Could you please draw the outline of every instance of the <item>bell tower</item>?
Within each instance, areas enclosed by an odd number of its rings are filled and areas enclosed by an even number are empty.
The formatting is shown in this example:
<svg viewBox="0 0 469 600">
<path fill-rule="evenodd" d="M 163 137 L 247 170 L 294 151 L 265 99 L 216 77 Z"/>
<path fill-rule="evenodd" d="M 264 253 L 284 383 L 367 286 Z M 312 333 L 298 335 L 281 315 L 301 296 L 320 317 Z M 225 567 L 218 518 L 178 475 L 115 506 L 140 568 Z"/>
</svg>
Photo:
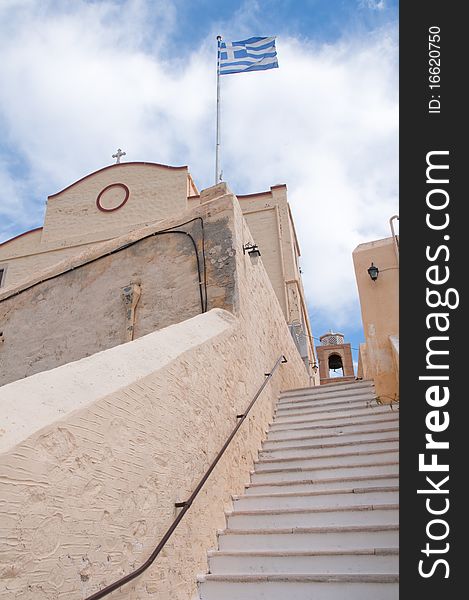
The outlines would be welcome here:
<svg viewBox="0 0 469 600">
<path fill-rule="evenodd" d="M 355 379 L 351 349 L 350 343 L 344 343 L 344 338 L 343 334 L 330 332 L 320 336 L 321 345 L 316 348 L 318 357 L 319 364 L 320 384 L 335 383 L 341 381 L 350 381 Z"/>
</svg>

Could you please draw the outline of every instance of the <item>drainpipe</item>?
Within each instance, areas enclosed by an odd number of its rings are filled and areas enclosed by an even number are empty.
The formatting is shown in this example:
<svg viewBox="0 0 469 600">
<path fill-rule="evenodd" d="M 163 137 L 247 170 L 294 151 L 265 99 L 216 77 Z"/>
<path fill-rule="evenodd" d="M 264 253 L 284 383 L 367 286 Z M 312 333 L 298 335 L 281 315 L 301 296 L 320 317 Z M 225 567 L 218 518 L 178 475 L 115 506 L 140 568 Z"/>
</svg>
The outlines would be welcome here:
<svg viewBox="0 0 469 600">
<path fill-rule="evenodd" d="M 398 266 L 399 264 L 399 244 L 398 237 L 395 233 L 393 222 L 395 219 L 399 221 L 399 215 L 393 215 L 389 220 L 389 222 L 392 234 L 397 262 Z"/>
</svg>

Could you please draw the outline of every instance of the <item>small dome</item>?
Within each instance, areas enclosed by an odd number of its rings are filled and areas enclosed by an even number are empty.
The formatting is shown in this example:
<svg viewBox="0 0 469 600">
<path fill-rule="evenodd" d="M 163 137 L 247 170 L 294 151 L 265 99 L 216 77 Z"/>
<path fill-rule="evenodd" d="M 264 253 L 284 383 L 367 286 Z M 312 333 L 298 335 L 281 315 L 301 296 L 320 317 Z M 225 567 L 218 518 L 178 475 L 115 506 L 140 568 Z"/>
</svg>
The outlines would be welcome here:
<svg viewBox="0 0 469 600">
<path fill-rule="evenodd" d="M 341 333 L 335 333 L 331 331 L 319 337 L 322 345 L 340 345 L 344 344 L 344 335 Z"/>
</svg>

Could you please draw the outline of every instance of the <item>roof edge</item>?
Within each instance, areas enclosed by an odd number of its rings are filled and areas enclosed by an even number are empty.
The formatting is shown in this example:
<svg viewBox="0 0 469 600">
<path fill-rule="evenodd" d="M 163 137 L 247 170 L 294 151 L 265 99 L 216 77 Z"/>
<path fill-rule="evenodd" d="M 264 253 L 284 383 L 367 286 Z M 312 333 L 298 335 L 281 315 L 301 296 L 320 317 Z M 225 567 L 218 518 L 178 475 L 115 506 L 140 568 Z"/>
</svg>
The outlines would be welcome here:
<svg viewBox="0 0 469 600">
<path fill-rule="evenodd" d="M 352 253 L 353 254 L 360 252 L 360 251 L 376 247 L 380 247 L 389 245 L 393 244 L 393 236 L 377 239 L 366 242 L 361 243 L 356 246 Z"/>
<path fill-rule="evenodd" d="M 1 247 L 17 239 L 34 232 L 39 231 L 43 229 L 43 227 L 42 226 L 24 232 L 17 235 L 0 243 L 0 247 Z"/>
<path fill-rule="evenodd" d="M 237 198 L 245 198 L 264 195 L 270 195 L 272 194 L 272 190 L 280 188 L 287 188 L 287 184 L 278 184 L 270 187 L 270 189 L 265 191 L 251 193 L 249 194 L 236 194 Z"/>
<path fill-rule="evenodd" d="M 117 163 L 109 165 L 90 173 L 79 179 L 57 192 L 48 196 L 48 200 L 54 198 L 90 177 L 96 174 L 112 168 L 119 167 L 123 167 L 131 165 L 145 165 L 158 167 L 173 170 L 181 170 L 185 169 L 188 170 L 188 165 L 180 166 L 173 166 L 157 163 L 142 161 L 135 161 L 131 162 Z"/>
</svg>

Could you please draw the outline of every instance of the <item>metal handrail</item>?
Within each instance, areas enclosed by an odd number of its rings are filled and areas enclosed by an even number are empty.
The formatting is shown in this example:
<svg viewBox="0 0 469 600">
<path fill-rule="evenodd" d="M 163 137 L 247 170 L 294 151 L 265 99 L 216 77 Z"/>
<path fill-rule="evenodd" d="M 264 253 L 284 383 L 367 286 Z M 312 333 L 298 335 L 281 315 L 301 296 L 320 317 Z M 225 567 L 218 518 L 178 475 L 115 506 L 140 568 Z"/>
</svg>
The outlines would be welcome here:
<svg viewBox="0 0 469 600">
<path fill-rule="evenodd" d="M 86 598 L 85 600 L 97 600 L 102 598 L 137 577 L 142 573 L 152 564 L 167 542 L 192 504 L 234 437 L 252 408 L 254 404 L 281 363 L 288 362 L 284 355 L 280 355 L 270 373 L 264 373 L 265 379 L 245 411 L 241 414 L 237 415 L 238 422 L 227 439 L 225 443 L 199 482 L 187 501 L 175 503 L 175 506 L 182 509 L 172 523 L 148 559 L 139 567 L 132 572 L 97 592 Z"/>
</svg>

